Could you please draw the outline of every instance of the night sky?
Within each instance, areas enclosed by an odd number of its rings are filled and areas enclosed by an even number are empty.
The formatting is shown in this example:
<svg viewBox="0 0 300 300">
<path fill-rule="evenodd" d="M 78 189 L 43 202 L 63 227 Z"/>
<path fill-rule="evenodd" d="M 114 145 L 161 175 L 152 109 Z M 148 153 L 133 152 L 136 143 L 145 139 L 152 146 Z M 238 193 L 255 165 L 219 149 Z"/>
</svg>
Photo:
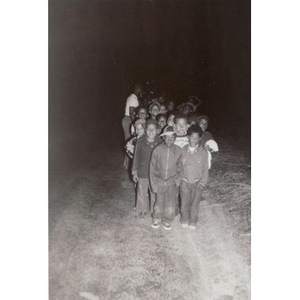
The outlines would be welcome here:
<svg viewBox="0 0 300 300">
<path fill-rule="evenodd" d="M 91 133 L 114 131 L 123 137 L 121 122 L 124 113 L 125 101 L 130 92 L 128 88 L 137 83 L 154 82 L 158 91 L 164 91 L 179 103 L 187 100 L 188 95 L 196 95 L 204 102 L 200 112 L 209 114 L 211 121 L 211 128 L 215 130 L 225 130 L 230 135 L 250 136 L 251 82 L 250 64 L 251 18 L 250 1 L 117 1 L 113 0 L 107 1 L 53 1 L 49 0 L 49 121 L 50 137 L 59 134 L 75 134 L 81 132 L 88 137 Z"/>
</svg>

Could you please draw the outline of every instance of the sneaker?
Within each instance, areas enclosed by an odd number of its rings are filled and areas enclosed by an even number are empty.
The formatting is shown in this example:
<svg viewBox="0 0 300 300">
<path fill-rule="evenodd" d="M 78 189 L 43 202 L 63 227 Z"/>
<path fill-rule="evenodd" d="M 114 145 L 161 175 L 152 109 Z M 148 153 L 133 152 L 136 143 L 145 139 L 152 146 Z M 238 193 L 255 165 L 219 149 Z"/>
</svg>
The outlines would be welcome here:
<svg viewBox="0 0 300 300">
<path fill-rule="evenodd" d="M 167 230 L 171 230 L 172 227 L 171 226 L 169 223 L 164 223 L 164 229 Z"/>
<path fill-rule="evenodd" d="M 189 225 L 189 229 L 191 230 L 195 230 L 196 228 L 196 226 L 194 225 Z"/>
<path fill-rule="evenodd" d="M 182 228 L 186 229 L 190 227 L 189 226 L 187 223 L 183 223 L 181 224 Z"/>
<path fill-rule="evenodd" d="M 160 227 L 158 226 L 160 226 L 158 221 L 154 221 L 151 227 L 156 229 Z"/>
</svg>

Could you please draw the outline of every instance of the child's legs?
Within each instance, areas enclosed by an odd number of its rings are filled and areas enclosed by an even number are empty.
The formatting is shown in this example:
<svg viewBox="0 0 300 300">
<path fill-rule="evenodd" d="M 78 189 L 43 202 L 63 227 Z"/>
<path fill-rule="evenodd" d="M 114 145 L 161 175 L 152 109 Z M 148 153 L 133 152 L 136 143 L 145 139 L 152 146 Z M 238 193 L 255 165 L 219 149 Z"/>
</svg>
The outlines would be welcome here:
<svg viewBox="0 0 300 300">
<path fill-rule="evenodd" d="M 164 210 L 165 202 L 166 191 L 162 193 L 160 192 L 156 194 L 156 200 L 154 206 L 153 221 L 160 221 L 162 219 Z"/>
<path fill-rule="evenodd" d="M 180 186 L 181 204 L 181 223 L 183 223 L 188 224 L 190 220 L 190 216 L 191 198 L 191 189 L 190 184 L 183 181 L 182 181 Z"/>
<path fill-rule="evenodd" d="M 156 194 L 152 192 L 150 188 L 149 187 L 150 195 L 150 212 L 153 213 L 154 211 L 154 207 L 156 198 Z"/>
<path fill-rule="evenodd" d="M 149 180 L 148 178 L 139 178 L 138 182 L 137 195 L 136 211 L 139 212 L 147 212 L 148 198 L 148 196 Z"/>
<path fill-rule="evenodd" d="M 167 192 L 165 195 L 165 202 L 163 218 L 163 222 L 171 223 L 175 217 L 175 198 L 177 194 L 177 190 L 178 190 L 175 184 L 173 185 L 168 186 Z"/>
<path fill-rule="evenodd" d="M 156 197 L 155 193 L 152 192 L 150 186 L 150 182 L 148 178 L 147 194 L 148 195 L 147 198 L 148 200 L 150 195 L 150 212 L 153 213 L 153 211 L 155 200 L 155 195 Z M 148 205 L 149 203 L 147 202 L 147 210 L 148 212 L 149 205 Z M 146 181 L 145 183 L 145 189 L 146 187 Z"/>
<path fill-rule="evenodd" d="M 197 225 L 198 220 L 199 204 L 201 200 L 202 196 L 202 192 L 204 190 L 200 187 L 197 187 L 196 184 L 193 184 L 192 189 L 192 198 L 190 210 L 190 225 Z"/>
<path fill-rule="evenodd" d="M 132 122 L 131 118 L 127 116 L 125 116 L 122 120 L 122 124 L 124 135 L 125 141 L 128 141 L 130 139 L 131 135 L 130 130 L 130 126 Z"/>
<path fill-rule="evenodd" d="M 179 197 L 180 197 L 179 188 L 177 188 L 175 199 L 175 216 L 177 216 L 180 212 Z"/>
</svg>

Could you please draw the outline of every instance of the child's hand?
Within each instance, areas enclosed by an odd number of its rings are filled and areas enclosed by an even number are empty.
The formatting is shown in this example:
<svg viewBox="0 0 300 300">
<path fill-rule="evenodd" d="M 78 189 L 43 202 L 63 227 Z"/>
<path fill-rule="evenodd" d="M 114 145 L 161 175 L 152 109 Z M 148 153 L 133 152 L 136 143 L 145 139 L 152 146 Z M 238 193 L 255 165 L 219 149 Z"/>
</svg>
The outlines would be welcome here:
<svg viewBox="0 0 300 300">
<path fill-rule="evenodd" d="M 136 184 L 138 181 L 138 177 L 135 173 L 133 176 L 133 180 Z"/>
</svg>

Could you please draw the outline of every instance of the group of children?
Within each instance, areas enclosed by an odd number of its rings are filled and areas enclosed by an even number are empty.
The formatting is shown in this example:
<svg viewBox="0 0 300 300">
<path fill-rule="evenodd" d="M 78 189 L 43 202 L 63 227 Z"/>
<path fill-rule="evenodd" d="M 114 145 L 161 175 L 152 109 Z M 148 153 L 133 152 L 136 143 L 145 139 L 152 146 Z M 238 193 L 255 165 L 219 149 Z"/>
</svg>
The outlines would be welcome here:
<svg viewBox="0 0 300 300">
<path fill-rule="evenodd" d="M 163 94 L 150 102 L 148 97 L 138 94 L 138 106 L 134 106 L 134 120 L 132 114 L 130 132 L 132 136 L 126 143 L 126 153 L 132 161 L 131 172 L 133 179 L 137 186 L 136 193 L 136 204 L 135 208 L 140 218 L 144 218 L 149 210 L 153 219 L 152 228 L 159 228 L 161 223 L 166 230 L 171 230 L 171 224 L 175 217 L 180 216 L 181 227 L 196 230 L 198 218 L 199 204 L 201 200 L 203 191 L 208 181 L 211 162 L 211 153 L 218 151 L 218 146 L 213 137 L 207 130 L 209 119 L 206 115 L 200 115 L 198 111 L 201 101 L 195 96 L 189 97 L 188 101 L 176 107 L 174 101 L 166 101 Z"/>
</svg>

